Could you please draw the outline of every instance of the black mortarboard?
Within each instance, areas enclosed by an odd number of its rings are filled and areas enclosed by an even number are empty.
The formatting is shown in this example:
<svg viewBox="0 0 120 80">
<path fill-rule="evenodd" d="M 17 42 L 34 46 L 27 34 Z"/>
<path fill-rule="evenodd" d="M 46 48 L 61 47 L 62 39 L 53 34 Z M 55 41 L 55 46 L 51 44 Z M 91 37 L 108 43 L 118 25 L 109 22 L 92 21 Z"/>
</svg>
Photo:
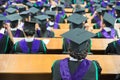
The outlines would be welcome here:
<svg viewBox="0 0 120 80">
<path fill-rule="evenodd" d="M 106 11 L 106 8 L 101 8 L 103 7 L 99 8 L 96 10 L 98 13 L 102 13 L 102 12 Z"/>
<path fill-rule="evenodd" d="M 27 10 L 28 11 L 24 11 L 20 13 L 19 13 L 22 18 L 27 18 L 29 15 L 29 11 Z"/>
<path fill-rule="evenodd" d="M 40 20 L 38 21 L 39 24 L 39 22 L 40 21 L 41 22 L 41 21 L 45 21 L 49 18 L 51 18 L 47 15 L 40 15 L 33 17 L 37 19 Z"/>
<path fill-rule="evenodd" d="M 69 17 L 66 19 L 70 22 L 78 25 L 80 24 L 87 20 L 87 18 L 82 15 L 76 14 L 77 13 L 73 14 Z"/>
<path fill-rule="evenodd" d="M 55 16 L 56 15 L 56 11 L 45 11 L 45 15 L 46 14 L 50 16 Z"/>
<path fill-rule="evenodd" d="M 17 6 L 17 8 L 19 11 L 19 13 L 25 11 L 26 9 L 26 7 L 24 6 Z"/>
<path fill-rule="evenodd" d="M 115 6 L 115 9 L 120 11 L 120 6 Z"/>
<path fill-rule="evenodd" d="M 63 11 L 64 9 L 64 5 L 57 5 L 58 12 L 59 11 Z"/>
<path fill-rule="evenodd" d="M 38 12 L 40 10 L 34 7 L 31 7 L 29 10 L 30 13 L 34 14 Z"/>
<path fill-rule="evenodd" d="M 88 47 L 86 44 L 82 45 L 82 44 L 90 39 L 90 38 L 95 36 L 96 35 L 83 29 L 78 28 L 74 28 L 76 29 L 73 29 L 61 35 L 63 37 L 68 39 L 69 41 L 70 39 L 70 46 L 72 50 L 80 49 L 78 50 L 81 51 L 85 49 L 87 47 Z M 86 46 L 85 47 L 85 45 L 86 45 Z"/>
<path fill-rule="evenodd" d="M 6 9 L 6 12 L 11 13 L 9 14 L 14 13 L 16 12 L 16 9 L 14 8 L 10 8 Z"/>
<path fill-rule="evenodd" d="M 29 7 L 33 7 L 33 3 L 29 2 L 28 2 L 25 4 Z"/>
<path fill-rule="evenodd" d="M 43 7 L 47 8 L 45 9 L 48 10 L 50 9 L 50 5 L 48 4 L 43 4 Z"/>
<path fill-rule="evenodd" d="M 0 14 L 0 21 L 4 21 L 9 19 L 5 18 L 7 17 L 2 14 Z"/>
<path fill-rule="evenodd" d="M 56 15 L 56 11 L 47 11 L 44 13 L 51 17 L 51 19 L 53 19 L 54 20 Z"/>
<path fill-rule="evenodd" d="M 35 31 L 35 23 L 33 22 L 24 22 L 24 28 L 23 28 L 25 32 L 28 32 L 33 31 L 31 32 Z"/>
<path fill-rule="evenodd" d="M 9 18 L 7 19 L 11 21 L 15 21 L 23 18 L 18 14 L 16 13 L 17 14 L 12 14 L 5 17 Z"/>
<path fill-rule="evenodd" d="M 82 14 L 86 13 L 85 12 L 85 8 L 79 8 L 81 9 L 77 8 L 75 9 L 75 13 Z"/>
<path fill-rule="evenodd" d="M 110 2 L 106 4 L 109 6 L 112 7 L 114 4 Z"/>
<path fill-rule="evenodd" d="M 65 0 L 60 0 L 60 3 L 63 4 L 65 3 Z"/>
<path fill-rule="evenodd" d="M 116 19 L 111 15 L 107 13 L 105 13 L 103 17 L 103 19 L 109 23 L 109 24 L 114 25 Z"/>
</svg>

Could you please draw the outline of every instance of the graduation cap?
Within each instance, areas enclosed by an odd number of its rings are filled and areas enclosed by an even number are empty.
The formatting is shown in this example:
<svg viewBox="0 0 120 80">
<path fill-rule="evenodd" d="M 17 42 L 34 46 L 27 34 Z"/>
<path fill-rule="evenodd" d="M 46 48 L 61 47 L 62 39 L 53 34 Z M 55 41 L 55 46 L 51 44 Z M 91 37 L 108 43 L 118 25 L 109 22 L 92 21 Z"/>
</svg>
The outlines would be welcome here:
<svg viewBox="0 0 120 80">
<path fill-rule="evenodd" d="M 38 21 L 35 22 L 42 23 L 40 22 L 45 21 L 49 18 L 51 18 L 47 15 L 37 15 L 39 16 L 34 16 L 34 19 L 35 17 Z"/>
<path fill-rule="evenodd" d="M 109 24 L 114 25 L 116 19 L 111 15 L 107 13 L 105 13 L 103 17 L 103 19 L 109 23 Z"/>
<path fill-rule="evenodd" d="M 73 29 L 61 35 L 61 36 L 70 40 L 70 47 L 72 50 L 76 50 L 76 49 L 80 51 L 84 50 L 84 49 L 88 48 L 88 45 L 86 45 L 86 40 L 87 42 L 90 38 L 95 36 L 96 35 L 83 29 L 78 28 L 74 28 L 76 29 Z"/>
<path fill-rule="evenodd" d="M 5 18 L 7 17 L 2 14 L 0 14 L 0 21 L 4 21 L 9 19 Z"/>
<path fill-rule="evenodd" d="M 25 11 L 26 9 L 26 7 L 24 6 L 17 6 L 17 8 L 19 11 L 19 13 Z"/>
<path fill-rule="evenodd" d="M 115 6 L 115 10 L 116 10 L 120 11 L 120 6 Z"/>
<path fill-rule="evenodd" d="M 29 8 L 32 7 L 33 7 L 33 3 L 29 2 L 26 3 L 26 4 Z"/>
<path fill-rule="evenodd" d="M 3 22 L 7 20 L 9 19 L 5 18 L 7 17 L 2 14 L 0 14 L 0 29 L 3 25 Z"/>
<path fill-rule="evenodd" d="M 60 0 L 60 3 L 63 4 L 65 3 L 65 0 Z"/>
<path fill-rule="evenodd" d="M 31 31 L 35 31 L 35 22 L 29 22 L 25 21 L 24 24 L 24 29 L 23 27 L 24 31 L 29 31 L 27 32 Z"/>
<path fill-rule="evenodd" d="M 31 7 L 29 10 L 30 13 L 34 14 L 38 12 L 40 10 L 34 7 Z"/>
<path fill-rule="evenodd" d="M 78 25 L 82 23 L 88 19 L 82 15 L 76 14 L 77 13 L 74 14 L 67 18 L 68 21 L 70 22 Z"/>
<path fill-rule="evenodd" d="M 17 9 L 13 8 L 8 8 L 7 10 L 6 8 L 6 12 L 11 13 L 9 14 L 14 13 L 15 13 Z"/>
<path fill-rule="evenodd" d="M 13 14 L 6 16 L 8 19 L 8 20 L 13 21 L 18 21 L 19 19 L 23 19 L 22 18 L 19 14 L 15 13 L 16 14 Z"/>
<path fill-rule="evenodd" d="M 81 9 L 77 8 L 75 9 L 75 13 L 81 14 L 85 13 L 85 8 L 79 8 Z"/>
<path fill-rule="evenodd" d="M 45 11 L 45 15 L 46 14 L 52 18 L 55 18 L 56 14 L 56 11 Z"/>
<path fill-rule="evenodd" d="M 29 14 L 29 13 L 28 9 L 27 11 L 22 11 L 24 12 L 19 13 L 22 18 L 28 18 Z"/>
<path fill-rule="evenodd" d="M 100 13 L 107 11 L 106 10 L 106 8 L 101 8 L 103 7 L 99 8 L 96 10 L 99 14 Z"/>
<path fill-rule="evenodd" d="M 114 5 L 113 3 L 109 2 L 106 4 L 111 7 Z"/>
<path fill-rule="evenodd" d="M 49 4 L 43 4 L 43 8 L 44 7 L 47 9 L 45 10 L 49 10 L 50 6 Z"/>
<path fill-rule="evenodd" d="M 64 5 L 57 5 L 57 10 L 59 11 L 63 11 L 64 9 Z"/>
</svg>

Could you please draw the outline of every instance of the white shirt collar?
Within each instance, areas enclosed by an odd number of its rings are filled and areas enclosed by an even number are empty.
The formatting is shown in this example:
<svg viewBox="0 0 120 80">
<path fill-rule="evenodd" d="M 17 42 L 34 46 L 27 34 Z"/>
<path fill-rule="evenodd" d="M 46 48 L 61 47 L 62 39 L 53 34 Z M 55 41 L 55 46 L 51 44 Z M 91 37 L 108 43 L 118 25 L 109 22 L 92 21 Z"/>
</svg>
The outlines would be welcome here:
<svg viewBox="0 0 120 80">
<path fill-rule="evenodd" d="M 111 31 L 111 28 L 107 27 L 104 27 L 104 30 L 108 31 L 107 32 Z"/>
<path fill-rule="evenodd" d="M 0 29 L 0 33 L 3 34 L 4 34 L 5 30 L 5 28 L 1 28 L 3 29 Z"/>
<path fill-rule="evenodd" d="M 16 28 L 11 28 L 11 31 L 16 31 L 18 29 Z"/>
<path fill-rule="evenodd" d="M 78 61 L 78 60 L 74 58 L 70 56 L 69 60 L 72 61 Z M 83 60 L 79 60 L 80 61 L 84 60 L 82 59 Z"/>
<path fill-rule="evenodd" d="M 28 42 L 32 42 L 34 39 L 34 37 L 30 37 L 30 38 L 25 37 L 25 41 Z"/>
</svg>

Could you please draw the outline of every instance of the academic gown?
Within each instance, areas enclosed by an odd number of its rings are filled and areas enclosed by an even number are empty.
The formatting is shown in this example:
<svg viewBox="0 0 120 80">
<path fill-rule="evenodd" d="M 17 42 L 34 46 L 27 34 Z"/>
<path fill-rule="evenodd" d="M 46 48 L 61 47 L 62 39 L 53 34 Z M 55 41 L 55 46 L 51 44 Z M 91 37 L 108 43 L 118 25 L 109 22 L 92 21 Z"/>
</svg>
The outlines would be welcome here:
<svg viewBox="0 0 120 80">
<path fill-rule="evenodd" d="M 47 30 L 43 33 L 41 30 L 37 30 L 36 37 L 49 38 L 53 38 L 54 36 L 54 32 Z"/>
<path fill-rule="evenodd" d="M 97 35 L 93 38 L 115 38 L 117 34 L 116 30 L 112 28 L 111 27 L 111 31 L 107 31 L 104 29 L 103 29 L 99 32 L 95 34 Z"/>
<path fill-rule="evenodd" d="M 119 54 L 120 56 L 120 40 L 116 40 L 118 41 L 114 41 L 108 44 L 108 45 L 105 52 L 108 54 Z"/>
<path fill-rule="evenodd" d="M 23 31 L 22 31 L 18 29 L 17 30 L 13 30 L 11 31 L 14 38 L 15 37 L 24 37 L 24 35 Z M 8 35 L 7 31 L 6 33 L 5 31 L 5 35 Z"/>
<path fill-rule="evenodd" d="M 62 69 L 60 66 L 60 61 L 62 60 L 59 60 L 55 61 L 55 62 L 52 67 L 52 78 L 53 76 L 52 80 L 96 80 L 96 75 L 97 73 L 99 78 L 102 69 L 101 68 L 97 61 L 91 61 L 91 64 L 90 64 L 88 69 L 84 75 L 83 77 L 82 75 L 82 79 L 77 79 L 79 78 L 73 79 L 62 79 L 61 76 L 60 67 L 62 70 L 63 66 L 64 66 L 65 69 L 66 63 L 65 66 L 63 64 Z M 81 65 L 81 61 L 72 61 L 68 60 L 68 65 L 67 63 L 70 74 L 74 74 L 76 70 L 76 73 L 80 67 L 77 67 L 80 65 L 81 67 L 80 63 Z M 98 70 L 98 72 L 96 72 L 96 71 L 96 66 Z"/>
<path fill-rule="evenodd" d="M 39 53 L 46 53 L 47 49 L 46 46 L 43 41 L 34 39 L 32 42 L 26 42 L 24 39 L 20 41 L 15 43 L 13 47 L 11 52 L 14 53 L 26 53 L 33 54 L 36 53 L 34 54 Z"/>
<path fill-rule="evenodd" d="M 3 53 L 9 53 L 12 48 L 13 44 L 13 43 L 9 37 L 9 36 L 4 35 L 0 33 L 0 54 Z"/>
</svg>

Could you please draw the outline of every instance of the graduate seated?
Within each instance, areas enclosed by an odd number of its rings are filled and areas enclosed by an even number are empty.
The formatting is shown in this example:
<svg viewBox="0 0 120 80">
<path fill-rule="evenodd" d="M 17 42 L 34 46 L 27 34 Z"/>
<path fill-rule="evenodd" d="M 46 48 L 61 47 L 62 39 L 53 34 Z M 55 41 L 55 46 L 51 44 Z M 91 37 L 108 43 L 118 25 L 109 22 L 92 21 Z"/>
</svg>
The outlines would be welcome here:
<svg viewBox="0 0 120 80">
<path fill-rule="evenodd" d="M 95 23 L 95 25 L 93 25 L 93 29 L 100 29 L 101 27 L 101 21 L 102 17 L 104 14 L 106 10 L 105 8 L 99 8 L 93 13 L 92 18 L 92 23 Z"/>
<path fill-rule="evenodd" d="M 13 14 L 11 15 L 5 16 L 9 19 L 7 20 L 10 20 L 10 23 L 11 31 L 13 35 L 13 37 L 24 37 L 23 31 L 19 29 L 18 28 L 18 20 L 23 18 L 18 14 Z M 8 35 L 8 33 L 4 33 L 7 35 Z"/>
<path fill-rule="evenodd" d="M 80 28 L 84 28 L 85 30 L 85 24 L 87 21 L 87 17 L 85 17 L 82 15 L 80 15 L 76 13 L 73 14 L 69 17 L 67 18 L 68 22 L 72 23 L 70 25 L 70 29 Z"/>
<path fill-rule="evenodd" d="M 56 12 L 54 11 L 47 11 L 45 12 L 48 16 L 52 17 L 48 20 L 47 25 L 47 30 L 56 29 L 60 29 L 59 23 L 56 23 L 55 20 Z"/>
<path fill-rule="evenodd" d="M 120 40 L 115 40 L 117 41 L 114 41 L 108 44 L 108 45 L 106 49 L 105 53 L 110 54 L 115 54 L 120 55 Z"/>
<path fill-rule="evenodd" d="M 37 19 L 39 20 L 37 21 L 39 26 L 39 28 L 38 26 L 36 33 L 37 31 L 36 37 L 47 38 L 53 38 L 54 36 L 54 32 L 53 32 L 49 30 L 47 30 L 47 19 L 50 18 L 49 16 L 45 15 L 38 15 L 40 16 L 35 16 L 36 20 Z"/>
<path fill-rule="evenodd" d="M 118 54 L 119 56 L 120 52 L 120 18 L 118 18 L 117 20 L 116 18 L 115 25 L 116 28 L 115 28 L 117 32 L 117 36 L 119 40 L 114 41 L 108 44 L 107 48 L 106 49 L 106 53 L 109 54 Z"/>
<path fill-rule="evenodd" d="M 13 42 L 13 38 L 12 34 L 10 30 L 10 25 L 6 23 L 3 23 L 4 20 L 6 20 L 5 16 L 1 15 L 0 16 L 0 54 L 9 53 L 10 53 L 11 48 L 12 50 Z M 5 35 L 4 34 L 4 27 L 7 31 L 9 36 Z"/>
<path fill-rule="evenodd" d="M 115 38 L 117 34 L 115 29 L 114 28 L 115 18 L 109 14 L 107 13 L 105 13 L 103 17 L 103 21 L 102 19 L 103 23 L 100 24 L 102 24 L 101 27 L 101 31 L 97 33 L 96 34 L 95 38 Z"/>
<path fill-rule="evenodd" d="M 66 20 L 67 16 L 64 10 L 64 6 L 62 5 L 57 5 L 57 14 L 55 20 L 56 23 L 65 23 L 65 18 Z"/>
<path fill-rule="evenodd" d="M 24 24 L 24 28 L 23 28 L 25 35 L 25 39 L 24 39 L 20 41 L 15 43 L 11 52 L 14 53 L 30 53 L 28 54 L 37 53 L 46 53 L 47 49 L 46 46 L 42 40 L 38 40 L 34 38 L 35 32 L 35 23 L 31 22 L 25 22 Z"/>
<path fill-rule="evenodd" d="M 98 62 L 94 60 L 90 60 L 86 59 L 87 53 L 88 50 L 90 45 L 89 42 L 90 38 L 94 36 L 94 34 L 84 30 L 85 29 L 81 29 L 77 28 L 79 29 L 75 29 L 65 33 L 62 35 L 63 37 L 68 39 L 70 40 L 70 44 L 69 53 L 70 57 L 67 57 L 67 58 L 55 61 L 52 67 L 52 80 L 97 80 L 95 79 L 99 80 L 101 72 L 101 68 Z"/>
</svg>

